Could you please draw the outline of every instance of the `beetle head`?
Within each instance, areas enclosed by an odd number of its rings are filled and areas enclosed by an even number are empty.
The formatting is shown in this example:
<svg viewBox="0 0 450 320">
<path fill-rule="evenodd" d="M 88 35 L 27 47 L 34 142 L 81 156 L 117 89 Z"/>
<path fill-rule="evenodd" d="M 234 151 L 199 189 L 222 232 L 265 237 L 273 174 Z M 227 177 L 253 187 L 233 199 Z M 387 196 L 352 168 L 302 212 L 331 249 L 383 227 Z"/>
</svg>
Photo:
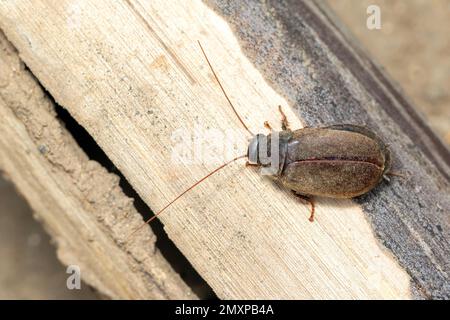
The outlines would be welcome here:
<svg viewBox="0 0 450 320">
<path fill-rule="evenodd" d="M 252 165 L 262 165 L 259 155 L 259 148 L 261 144 L 267 141 L 265 138 L 266 138 L 266 136 L 262 134 L 257 134 L 250 140 L 247 153 L 248 161 L 248 163 Z"/>
<path fill-rule="evenodd" d="M 256 135 L 250 140 L 247 153 L 248 159 L 248 164 L 262 167 L 260 173 L 264 175 L 277 176 L 281 174 L 287 154 L 287 147 L 292 135 L 291 131 L 283 131 L 279 132 L 273 131 L 269 135 L 259 134 Z"/>
<path fill-rule="evenodd" d="M 272 163 L 278 163 L 278 161 L 274 161 L 271 156 L 272 153 L 275 157 L 279 153 L 273 151 L 278 151 L 278 149 L 274 150 L 271 150 L 271 143 L 274 138 L 272 134 L 267 135 L 261 134 L 257 134 L 250 140 L 247 153 L 248 159 L 248 163 L 251 165 L 261 166 L 264 167 L 268 167 L 272 165 Z M 278 139 L 273 145 L 276 147 L 278 146 Z M 279 169 L 277 165 L 275 169 Z M 279 135 L 276 135 L 276 140 Z"/>
</svg>

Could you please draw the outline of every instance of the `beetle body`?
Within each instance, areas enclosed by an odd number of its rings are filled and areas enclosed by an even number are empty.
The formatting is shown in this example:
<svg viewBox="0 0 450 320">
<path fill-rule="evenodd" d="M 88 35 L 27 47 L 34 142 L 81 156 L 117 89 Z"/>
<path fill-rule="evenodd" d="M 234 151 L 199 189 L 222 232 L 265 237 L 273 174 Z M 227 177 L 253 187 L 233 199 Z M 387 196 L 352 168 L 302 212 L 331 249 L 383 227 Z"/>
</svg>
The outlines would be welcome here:
<svg viewBox="0 0 450 320">
<path fill-rule="evenodd" d="M 364 127 L 352 125 L 337 125 L 319 128 L 305 128 L 292 131 L 284 130 L 278 133 L 279 152 L 276 171 L 268 176 L 299 195 L 308 196 L 320 196 L 336 198 L 352 198 L 368 192 L 378 184 L 389 169 L 390 163 L 390 153 L 385 144 L 373 133 Z M 257 134 L 249 144 L 248 155 L 251 164 L 269 167 L 270 163 L 262 163 L 258 154 L 262 143 L 267 143 L 267 150 L 271 150 L 271 133 L 267 136 Z"/>
</svg>

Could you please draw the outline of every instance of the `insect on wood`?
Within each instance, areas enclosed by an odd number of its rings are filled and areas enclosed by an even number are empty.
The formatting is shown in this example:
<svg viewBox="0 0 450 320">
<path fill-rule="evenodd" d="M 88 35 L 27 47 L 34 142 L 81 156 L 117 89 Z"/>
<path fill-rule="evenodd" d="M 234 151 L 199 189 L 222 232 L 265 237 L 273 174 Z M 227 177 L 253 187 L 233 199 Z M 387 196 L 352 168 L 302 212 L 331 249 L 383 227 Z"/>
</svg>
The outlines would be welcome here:
<svg viewBox="0 0 450 320">
<path fill-rule="evenodd" d="M 314 221 L 314 213 L 315 209 L 313 197 L 318 196 L 336 198 L 352 198 L 367 193 L 379 184 L 381 180 L 389 174 L 390 164 L 390 153 L 388 148 L 377 135 L 365 127 L 349 124 L 341 124 L 315 128 L 309 127 L 291 130 L 286 116 L 279 105 L 279 111 L 281 115 L 282 131 L 276 132 L 272 130 L 270 124 L 266 121 L 263 126 L 273 131 L 269 134 L 253 134 L 242 119 L 229 98 L 207 56 L 200 42 L 198 42 L 203 55 L 228 103 L 243 126 L 251 135 L 247 154 L 235 158 L 223 164 L 211 172 L 180 194 L 152 217 L 142 225 L 148 224 L 181 197 L 209 177 L 237 159 L 249 158 L 245 165 L 259 167 L 264 174 L 290 190 L 299 198 L 311 204 L 310 221 Z M 140 229 L 138 227 L 130 236 Z"/>
</svg>

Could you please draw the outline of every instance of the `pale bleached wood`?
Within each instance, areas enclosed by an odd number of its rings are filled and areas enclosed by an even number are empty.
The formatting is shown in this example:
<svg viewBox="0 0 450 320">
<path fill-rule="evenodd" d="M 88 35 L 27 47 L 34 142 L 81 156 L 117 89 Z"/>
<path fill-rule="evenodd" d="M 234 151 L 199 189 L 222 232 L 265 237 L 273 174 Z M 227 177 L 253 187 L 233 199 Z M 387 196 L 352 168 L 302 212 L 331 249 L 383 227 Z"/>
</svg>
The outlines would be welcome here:
<svg viewBox="0 0 450 320">
<path fill-rule="evenodd" d="M 52 103 L 20 60 L 17 53 L 0 31 L 0 119 L 0 168 L 24 196 L 55 241 L 58 249 L 58 257 L 67 265 L 76 265 L 80 267 L 82 279 L 97 289 L 103 295 L 110 298 L 157 299 L 182 299 L 196 298 L 193 293 L 173 270 L 155 246 L 156 238 L 150 230 L 145 230 L 136 238 L 146 244 L 140 247 L 125 246 L 120 241 L 123 235 L 130 227 L 139 225 L 139 216 L 130 199 L 124 195 L 118 184 L 118 177 L 109 173 L 95 161 L 90 161 L 58 120 Z"/>
<path fill-rule="evenodd" d="M 184 164 L 171 161 L 174 146 L 173 133 L 181 127 L 185 135 L 192 135 L 195 127 L 216 129 L 220 132 L 235 130 L 241 137 L 237 145 L 238 153 L 246 152 L 246 133 L 227 104 L 204 60 L 196 42 L 201 40 L 237 108 L 253 131 L 264 131 L 263 123 L 266 119 L 279 130 L 278 105 L 288 106 L 287 102 L 272 89 L 241 51 L 236 38 L 224 20 L 200 1 L 7 1 L 0 4 L 0 26 L 19 51 L 22 58 L 52 96 L 86 128 L 150 207 L 156 211 L 198 179 L 216 167 L 217 163 Z M 410 279 L 389 252 L 378 243 L 360 206 L 349 200 L 320 199 L 317 203 L 317 222 L 308 222 L 309 207 L 301 203 L 286 190 L 282 190 L 253 170 L 244 167 L 242 161 L 228 167 L 182 198 L 160 217 L 170 237 L 219 296 L 223 298 L 410 298 Z M 300 121 L 290 109 L 286 109 L 293 128 L 301 127 Z M 131 245 L 138 247 L 149 246 L 136 237 Z M 205 148 L 213 148 L 213 140 L 204 141 Z"/>
</svg>

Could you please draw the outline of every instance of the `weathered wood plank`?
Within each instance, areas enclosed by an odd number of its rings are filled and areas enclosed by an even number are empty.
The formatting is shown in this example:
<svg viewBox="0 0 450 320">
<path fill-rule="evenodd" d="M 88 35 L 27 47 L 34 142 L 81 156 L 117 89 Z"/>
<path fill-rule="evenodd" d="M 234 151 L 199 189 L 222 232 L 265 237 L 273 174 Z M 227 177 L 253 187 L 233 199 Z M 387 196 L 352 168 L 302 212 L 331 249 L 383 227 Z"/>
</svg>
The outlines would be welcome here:
<svg viewBox="0 0 450 320">
<path fill-rule="evenodd" d="M 155 246 L 156 237 L 148 229 L 139 234 L 138 239 L 147 245 L 140 247 L 128 247 L 120 243 L 124 233 L 132 226 L 138 226 L 140 220 L 131 200 L 123 194 L 118 184 L 118 177 L 109 173 L 97 163 L 88 159 L 65 129 L 56 118 L 53 105 L 29 71 L 25 69 L 16 52 L 0 31 L 0 33 L 0 132 L 0 169 L 11 179 L 33 208 L 38 218 L 52 236 L 58 247 L 58 256 L 66 265 L 79 265 L 82 279 L 99 290 L 103 295 L 113 298 L 132 298 L 136 299 L 149 298 L 159 299 L 168 298 L 195 298 L 191 291 L 165 260 Z"/>
<path fill-rule="evenodd" d="M 375 232 L 385 246 L 391 250 L 412 278 L 412 284 L 418 296 L 450 299 L 450 188 L 449 184 L 450 168 L 450 154 L 446 147 L 417 113 L 409 101 L 403 96 L 392 82 L 364 52 L 321 1 L 270 1 L 264 4 L 251 1 L 241 1 L 238 5 L 232 1 L 213 0 L 208 2 L 225 17 L 235 32 L 246 55 L 253 61 L 265 78 L 288 101 L 305 124 L 312 126 L 334 123 L 351 123 L 367 125 L 378 133 L 390 144 L 394 159 L 394 169 L 408 174 L 408 180 L 397 179 L 355 201 L 361 205 Z"/>
<path fill-rule="evenodd" d="M 449 222 L 445 214 L 448 210 L 445 152 L 428 143 L 434 136 L 426 131 L 424 137 L 416 125 L 406 128 L 411 111 L 402 109 L 397 94 L 371 64 L 368 71 L 354 65 L 370 63 L 350 46 L 319 7 L 311 3 L 255 3 L 218 1 L 214 3 L 235 29 L 234 34 L 225 22 L 203 3 L 196 1 L 101 1 L 57 1 L 9 2 L 0 3 L 0 26 L 18 49 L 24 61 L 45 87 L 91 134 L 145 201 L 156 211 L 218 164 L 205 161 L 188 164 L 171 161 L 174 146 L 173 135 L 180 127 L 185 135 L 192 135 L 195 127 L 214 128 L 221 132 L 232 129 L 242 136 L 238 146 L 239 152 L 245 152 L 245 132 L 226 102 L 206 65 L 195 40 L 201 40 L 233 101 L 253 131 L 262 131 L 265 119 L 279 129 L 278 104 L 291 106 L 287 114 L 294 128 L 301 127 L 301 121 L 310 125 L 333 122 L 349 122 L 368 125 L 380 133 L 393 147 L 397 167 L 413 175 L 406 183 L 395 179 L 391 184 L 384 184 L 359 201 L 318 199 L 316 224 L 307 221 L 308 207 L 255 172 L 237 164 L 228 167 L 185 196 L 160 217 L 169 235 L 220 297 L 233 298 L 406 298 L 411 296 L 410 281 L 425 296 L 445 296 L 449 290 L 444 285 L 448 275 L 448 238 Z M 403 269 L 373 234 L 371 225 L 381 239 L 402 263 Z M 204 147 L 213 149 L 214 141 L 202 141 Z M 411 141 L 425 138 L 416 150 Z M 133 241 L 131 246 L 144 247 L 143 241 Z M 427 194 L 417 198 L 418 187 Z M 238 37 L 245 54 L 239 48 Z"/>
</svg>

